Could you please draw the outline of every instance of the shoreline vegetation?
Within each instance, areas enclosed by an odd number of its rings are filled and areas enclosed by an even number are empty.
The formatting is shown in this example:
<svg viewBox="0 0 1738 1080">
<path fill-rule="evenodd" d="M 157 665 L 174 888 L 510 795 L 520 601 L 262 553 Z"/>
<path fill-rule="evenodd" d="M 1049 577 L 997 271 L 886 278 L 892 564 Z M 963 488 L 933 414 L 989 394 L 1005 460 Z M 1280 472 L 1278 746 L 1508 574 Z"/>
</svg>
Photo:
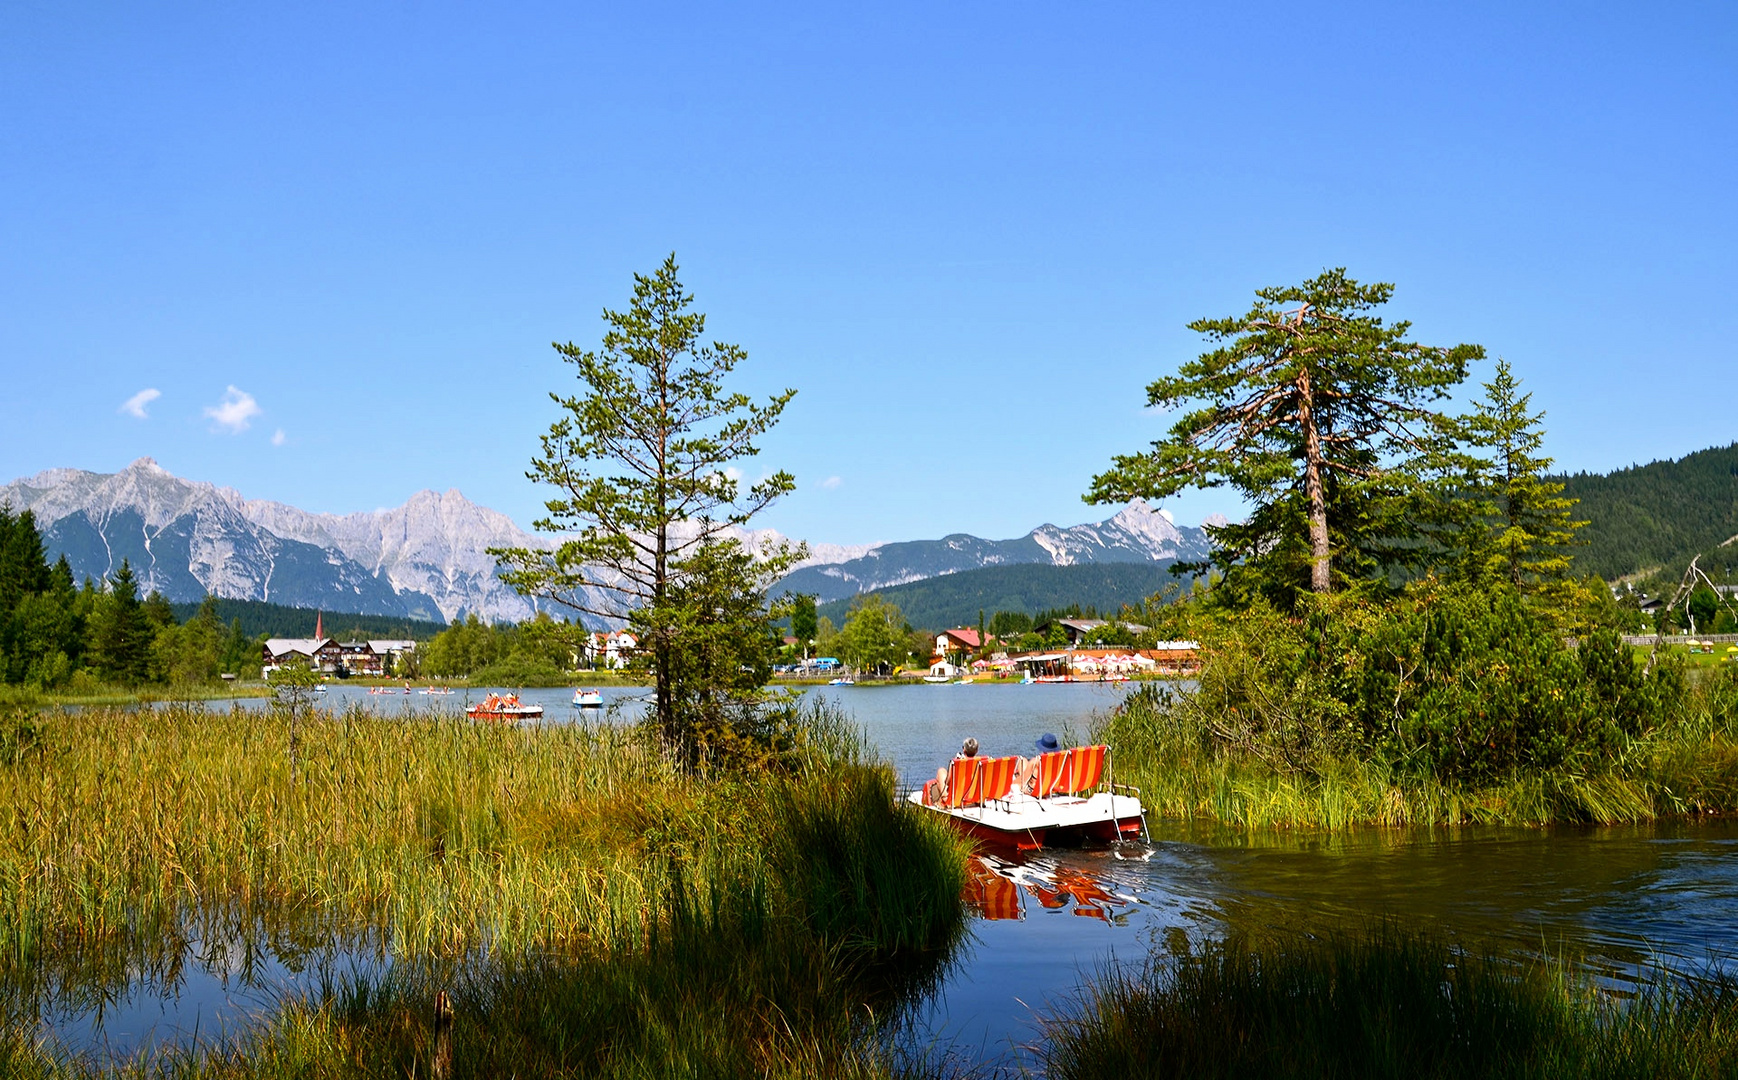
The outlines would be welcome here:
<svg viewBox="0 0 1738 1080">
<path fill-rule="evenodd" d="M 431 714 L 384 720 L 356 707 L 340 713 L 171 708 L 142 712 L 100 708 L 10 721 L 0 735 L 0 804 L 16 808 L 0 822 L 0 1015 L 0 1074 L 47 1078 L 101 1075 L 258 1077 L 477 1074 L 489 1067 L 528 1075 L 891 1075 L 892 1057 L 882 1037 L 941 971 L 963 931 L 964 845 L 949 829 L 894 802 L 894 777 L 836 711 L 771 707 L 754 742 L 738 741 L 697 771 L 674 763 L 651 726 L 494 727 Z M 307 955 L 335 947 L 375 959 L 373 971 L 288 1000 L 258 1025 L 207 1048 L 170 1047 L 121 1063 L 76 1058 L 28 1034 L 47 1003 L 112 993 L 145 973 L 175 972 L 195 941 Z M 450 1027 L 437 1039 L 437 994 L 452 1005 Z"/>
<path fill-rule="evenodd" d="M 1609 629 L 1591 631 L 1572 646 L 1517 592 L 1426 583 L 1385 604 L 1348 597 L 1325 599 L 1294 618 L 1260 606 L 1227 616 L 1196 613 L 1205 662 L 1196 689 L 1140 688 L 1099 721 L 1092 737 L 1116 747 L 1118 778 L 1140 787 L 1149 814 L 1256 828 L 1637 822 L 1738 811 L 1738 665 L 1692 670 L 1680 650 L 1636 654 Z"/>
<path fill-rule="evenodd" d="M 1040 1057 L 1051 1080 L 1121 1077 L 1276 1080 L 1294 1077 L 1427 1078 L 1688 1078 L 1731 1076 L 1738 1065 L 1738 980 L 1716 973 L 1647 972 L 1633 994 L 1614 994 L 1581 965 L 1558 960 L 1512 959 L 1478 954 L 1430 936 L 1381 926 L 1360 936 L 1226 941 L 1171 957 L 1155 956 L 1140 972 L 1104 972 L 1082 993 L 1069 1017 L 1046 1022 Z"/>
</svg>

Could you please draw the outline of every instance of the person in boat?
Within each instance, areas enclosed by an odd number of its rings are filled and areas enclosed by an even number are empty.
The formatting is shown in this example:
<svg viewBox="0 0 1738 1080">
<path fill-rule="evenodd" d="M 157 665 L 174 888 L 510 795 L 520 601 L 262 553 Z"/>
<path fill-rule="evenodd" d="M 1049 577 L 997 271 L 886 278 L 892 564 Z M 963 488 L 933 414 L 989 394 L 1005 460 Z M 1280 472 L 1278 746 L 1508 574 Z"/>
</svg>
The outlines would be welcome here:
<svg viewBox="0 0 1738 1080">
<path fill-rule="evenodd" d="M 1040 762 L 1043 754 L 1055 752 L 1061 749 L 1058 737 L 1052 733 L 1043 733 L 1035 744 L 1039 754 L 1030 758 L 1021 757 L 1016 767 L 1015 781 L 1016 789 L 1029 795 L 1034 794 L 1040 770 Z"/>
<path fill-rule="evenodd" d="M 951 766 L 944 766 L 937 771 L 935 783 L 931 790 L 934 794 L 933 802 L 944 803 L 947 797 L 947 782 Z M 961 752 L 955 756 L 955 761 L 972 758 L 977 755 L 979 748 L 979 742 L 973 737 L 967 737 L 963 742 Z"/>
</svg>

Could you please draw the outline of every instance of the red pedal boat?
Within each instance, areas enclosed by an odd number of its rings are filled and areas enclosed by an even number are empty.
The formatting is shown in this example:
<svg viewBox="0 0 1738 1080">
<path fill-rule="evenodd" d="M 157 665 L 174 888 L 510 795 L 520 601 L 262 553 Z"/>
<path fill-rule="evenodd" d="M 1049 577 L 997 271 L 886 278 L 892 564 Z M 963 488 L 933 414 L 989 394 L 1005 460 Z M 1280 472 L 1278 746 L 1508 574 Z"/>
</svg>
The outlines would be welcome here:
<svg viewBox="0 0 1738 1080">
<path fill-rule="evenodd" d="M 467 708 L 467 715 L 474 720 L 486 720 L 496 722 L 515 722 L 521 719 L 537 719 L 544 715 L 543 705 L 522 703 L 516 694 L 490 694 L 482 701 Z"/>
<path fill-rule="evenodd" d="M 909 802 L 946 816 L 958 830 L 976 839 L 1021 850 L 1116 840 L 1145 833 L 1144 811 L 1135 788 L 1106 781 L 1108 746 L 1096 745 L 1041 754 L 1029 791 L 1014 791 L 1015 758 L 956 758 L 950 767 L 946 788 L 938 791 L 933 779 L 909 796 Z"/>
</svg>

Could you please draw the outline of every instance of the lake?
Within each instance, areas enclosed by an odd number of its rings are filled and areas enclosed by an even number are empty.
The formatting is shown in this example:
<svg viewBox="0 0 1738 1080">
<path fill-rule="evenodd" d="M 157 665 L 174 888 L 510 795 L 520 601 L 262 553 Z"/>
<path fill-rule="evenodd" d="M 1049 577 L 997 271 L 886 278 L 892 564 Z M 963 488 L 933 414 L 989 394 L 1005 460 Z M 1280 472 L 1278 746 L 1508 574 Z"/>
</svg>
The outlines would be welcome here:
<svg viewBox="0 0 1738 1080">
<path fill-rule="evenodd" d="M 1568 953 L 1583 957 L 1616 983 L 1650 961 L 1690 966 L 1723 965 L 1738 936 L 1738 822 L 1716 821 L 1635 827 L 1463 828 L 1251 833 L 1150 821 L 1151 844 L 988 860 L 980 866 L 970 895 L 976 915 L 969 940 L 911 1033 L 917 1047 L 1015 1063 L 1036 1036 L 1034 1018 L 1066 1006 L 1082 980 L 1112 964 L 1141 964 L 1149 955 L 1237 931 L 1357 929 L 1377 920 L 1443 932 L 1471 945 L 1512 954 Z M 270 1006 L 274 996 L 366 962 L 353 952 L 311 949 L 300 938 L 247 951 L 248 935 L 214 933 L 191 944 L 179 961 L 144 973 L 126 989 L 103 1000 L 62 1000 L 44 1018 L 71 1046 L 125 1053 L 150 1042 L 231 1028 Z M 1125 690 L 1099 684 L 947 685 L 812 688 L 848 710 L 909 785 L 932 773 L 971 735 L 988 755 L 1029 753 L 1038 734 L 1085 737 L 1095 714 L 1114 706 Z M 323 707 L 339 708 L 357 700 L 387 716 L 407 708 L 461 710 L 467 696 L 376 695 L 340 683 L 324 696 Z M 544 703 L 551 724 L 577 718 L 569 690 L 524 690 L 522 699 Z M 648 691 L 642 688 L 605 688 L 606 716 L 636 715 Z"/>
</svg>

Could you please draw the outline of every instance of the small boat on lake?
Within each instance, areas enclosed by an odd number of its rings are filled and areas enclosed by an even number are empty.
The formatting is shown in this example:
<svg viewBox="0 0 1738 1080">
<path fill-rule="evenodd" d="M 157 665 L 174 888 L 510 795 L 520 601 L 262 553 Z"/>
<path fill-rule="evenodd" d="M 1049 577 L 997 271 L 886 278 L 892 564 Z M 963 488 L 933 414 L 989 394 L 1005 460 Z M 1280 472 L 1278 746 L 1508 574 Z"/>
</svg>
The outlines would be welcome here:
<svg viewBox="0 0 1738 1080">
<path fill-rule="evenodd" d="M 853 677 L 846 676 L 829 680 L 828 685 L 837 686 L 850 686 L 855 685 L 855 681 Z"/>
<path fill-rule="evenodd" d="M 575 688 L 571 703 L 574 707 L 589 708 L 600 708 L 603 704 L 601 691 L 595 688 Z"/>
<path fill-rule="evenodd" d="M 467 715 L 470 719 L 510 723 L 523 719 L 538 719 L 544 715 L 543 705 L 522 703 L 516 694 L 503 694 L 491 693 L 483 701 L 466 708 Z"/>
<path fill-rule="evenodd" d="M 1041 754 L 1027 790 L 1014 790 L 1018 758 L 961 757 L 951 763 L 945 787 L 931 779 L 907 798 L 912 804 L 946 816 L 956 829 L 987 844 L 1027 851 L 1047 846 L 1075 846 L 1088 842 L 1111 842 L 1145 833 L 1145 822 L 1138 789 L 1107 781 L 1108 746 L 1096 745 Z"/>
</svg>

